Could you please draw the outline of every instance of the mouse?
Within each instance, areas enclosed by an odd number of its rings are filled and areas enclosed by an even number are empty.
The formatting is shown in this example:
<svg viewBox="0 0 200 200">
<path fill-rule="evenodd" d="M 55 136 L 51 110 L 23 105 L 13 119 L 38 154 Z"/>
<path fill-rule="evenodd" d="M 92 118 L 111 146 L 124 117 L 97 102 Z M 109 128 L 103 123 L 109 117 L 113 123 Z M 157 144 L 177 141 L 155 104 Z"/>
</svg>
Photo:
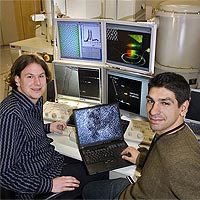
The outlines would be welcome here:
<svg viewBox="0 0 200 200">
<path fill-rule="evenodd" d="M 132 156 L 130 152 L 126 152 L 128 153 L 122 154 L 128 157 L 131 157 Z"/>
<path fill-rule="evenodd" d="M 64 129 L 63 125 L 59 124 L 58 126 L 57 124 L 57 129 L 61 130 L 65 130 Z"/>
</svg>

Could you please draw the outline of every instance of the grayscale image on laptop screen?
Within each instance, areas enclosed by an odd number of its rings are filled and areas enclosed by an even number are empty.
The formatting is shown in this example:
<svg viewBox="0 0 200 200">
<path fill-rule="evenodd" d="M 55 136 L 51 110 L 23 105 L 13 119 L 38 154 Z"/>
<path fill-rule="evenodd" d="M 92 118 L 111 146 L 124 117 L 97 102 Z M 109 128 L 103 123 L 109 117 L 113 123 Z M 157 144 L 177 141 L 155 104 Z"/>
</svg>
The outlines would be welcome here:
<svg viewBox="0 0 200 200">
<path fill-rule="evenodd" d="M 121 138 L 123 133 L 121 126 L 121 122 L 118 105 L 116 104 L 111 104 L 107 105 L 103 105 L 92 107 L 74 110 L 74 117 L 76 120 L 76 125 L 77 133 L 79 136 L 79 143 L 82 147 L 88 144 L 95 143 Z"/>
</svg>

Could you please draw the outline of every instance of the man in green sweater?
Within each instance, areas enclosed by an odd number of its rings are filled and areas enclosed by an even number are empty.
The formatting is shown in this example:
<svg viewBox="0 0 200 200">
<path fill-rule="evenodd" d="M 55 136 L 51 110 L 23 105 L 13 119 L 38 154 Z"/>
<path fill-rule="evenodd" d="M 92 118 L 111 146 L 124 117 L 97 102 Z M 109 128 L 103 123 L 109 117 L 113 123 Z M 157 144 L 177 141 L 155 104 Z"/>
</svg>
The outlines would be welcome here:
<svg viewBox="0 0 200 200">
<path fill-rule="evenodd" d="M 131 162 L 141 169 L 141 175 L 135 183 L 130 184 L 128 180 L 124 178 L 102 181 L 93 182 L 86 185 L 83 191 L 83 195 L 84 199 L 200 199 L 200 145 L 191 129 L 183 122 L 188 109 L 190 98 L 190 87 L 186 80 L 180 75 L 166 71 L 165 73 L 159 74 L 150 80 L 146 104 L 147 115 L 148 117 L 151 129 L 155 132 L 155 135 L 149 150 L 142 150 L 131 147 L 126 148 L 122 153 L 122 158 Z M 130 156 L 126 156 L 129 151 Z"/>
</svg>

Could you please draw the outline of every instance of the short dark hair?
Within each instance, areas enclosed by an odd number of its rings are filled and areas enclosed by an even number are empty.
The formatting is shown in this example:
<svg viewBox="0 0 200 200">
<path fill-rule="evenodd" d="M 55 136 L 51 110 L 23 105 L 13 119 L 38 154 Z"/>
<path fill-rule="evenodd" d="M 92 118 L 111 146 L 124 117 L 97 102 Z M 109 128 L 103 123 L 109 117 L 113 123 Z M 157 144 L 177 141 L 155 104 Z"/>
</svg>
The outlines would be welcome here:
<svg viewBox="0 0 200 200">
<path fill-rule="evenodd" d="M 17 86 L 15 82 L 15 77 L 16 75 L 20 77 L 21 73 L 21 72 L 24 68 L 30 64 L 35 63 L 39 64 L 44 69 L 46 77 L 47 83 L 51 82 L 52 76 L 47 64 L 46 63 L 43 59 L 43 58 L 36 54 L 30 53 L 32 54 L 24 54 L 18 57 L 13 64 L 6 80 L 6 81 L 9 85 L 11 87 L 16 90 Z"/>
<path fill-rule="evenodd" d="M 148 91 L 153 87 L 163 87 L 173 92 L 178 102 L 178 106 L 180 107 L 186 100 L 189 100 L 190 102 L 191 94 L 190 86 L 188 83 L 185 78 L 181 75 L 177 74 L 173 72 L 165 72 L 156 75 L 152 78 L 150 80 L 148 86 Z"/>
</svg>

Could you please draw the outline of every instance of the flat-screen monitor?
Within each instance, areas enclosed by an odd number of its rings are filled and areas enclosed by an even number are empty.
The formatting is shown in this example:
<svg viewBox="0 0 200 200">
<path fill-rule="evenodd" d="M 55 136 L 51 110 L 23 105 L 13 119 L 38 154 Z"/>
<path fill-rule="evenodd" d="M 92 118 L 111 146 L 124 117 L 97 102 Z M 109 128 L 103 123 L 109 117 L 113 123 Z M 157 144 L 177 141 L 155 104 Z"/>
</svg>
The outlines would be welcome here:
<svg viewBox="0 0 200 200">
<path fill-rule="evenodd" d="M 105 21 L 106 41 L 106 63 L 110 66 L 116 68 L 127 70 L 145 74 L 153 74 L 154 72 L 155 54 L 156 40 L 157 24 L 150 22 L 123 22 L 114 20 L 114 21 Z"/>
<path fill-rule="evenodd" d="M 69 60 L 67 59 L 82 61 L 91 61 L 103 63 L 105 62 L 105 55 L 104 50 L 103 37 L 104 39 L 103 32 L 104 34 L 103 28 L 104 28 L 102 20 L 88 19 L 77 19 L 61 18 L 57 18 L 55 21 L 56 36 L 57 52 L 58 60 Z"/>
<path fill-rule="evenodd" d="M 146 97 L 148 93 L 148 90 L 149 76 L 147 76 L 135 74 L 128 72 L 123 72 L 122 70 L 108 69 L 109 70 L 106 70 L 107 95 L 106 93 L 107 99 L 107 103 L 111 103 L 118 102 L 120 110 L 124 110 L 124 111 L 146 117 Z"/>
<path fill-rule="evenodd" d="M 81 101 L 86 102 L 97 103 L 101 103 L 102 99 L 102 82 L 101 84 L 102 69 L 100 66 L 92 65 L 93 66 L 80 64 L 62 62 L 58 61 L 54 61 L 53 64 L 55 79 L 55 84 L 56 98 L 59 99 L 63 99 Z"/>
<path fill-rule="evenodd" d="M 190 120 L 196 121 L 200 122 L 200 108 L 199 104 L 200 100 L 200 89 L 191 89 L 191 99 L 187 114 L 186 113 L 186 118 Z"/>
</svg>

